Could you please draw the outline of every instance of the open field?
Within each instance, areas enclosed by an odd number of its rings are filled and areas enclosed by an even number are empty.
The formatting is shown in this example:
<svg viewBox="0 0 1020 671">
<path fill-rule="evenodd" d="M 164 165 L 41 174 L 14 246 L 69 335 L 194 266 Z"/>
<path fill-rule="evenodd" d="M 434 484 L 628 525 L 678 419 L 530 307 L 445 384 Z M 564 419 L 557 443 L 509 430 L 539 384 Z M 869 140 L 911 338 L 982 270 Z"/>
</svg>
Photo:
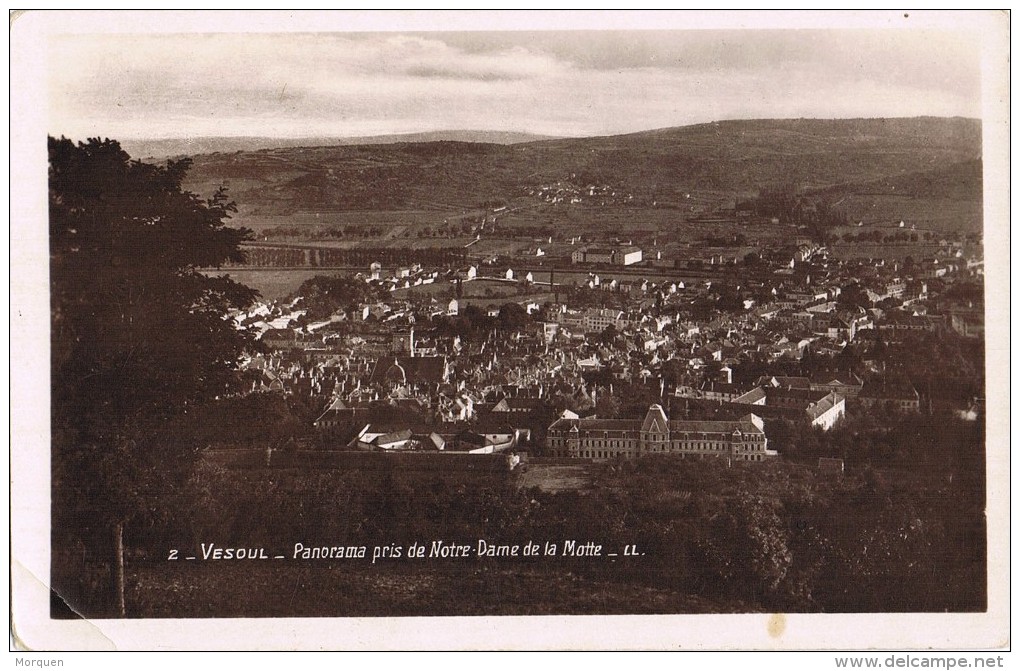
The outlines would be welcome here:
<svg viewBox="0 0 1020 671">
<path fill-rule="evenodd" d="M 243 211 L 231 219 L 231 225 L 246 227 L 258 232 L 268 229 L 284 227 L 299 227 L 303 228 L 330 227 L 349 225 L 384 226 L 393 226 L 420 225 L 441 223 L 445 218 L 465 216 L 463 211 L 442 212 L 418 210 L 368 211 L 337 211 L 303 212 L 281 215 L 245 214 Z"/>
<path fill-rule="evenodd" d="M 734 221 L 691 222 L 683 211 L 667 208 L 549 204 L 533 202 L 497 217 L 478 232 L 481 239 L 471 247 L 471 253 L 478 255 L 510 255 L 540 248 L 551 256 L 569 254 L 577 245 L 596 244 L 633 243 L 647 248 L 653 246 L 667 252 L 686 244 L 697 243 L 708 236 L 732 238 L 741 234 L 751 245 L 780 244 L 798 232 L 784 224 L 751 224 Z M 258 242 L 304 244 L 326 247 L 347 248 L 366 245 L 463 247 L 476 238 L 471 231 L 485 215 L 485 210 L 443 212 L 407 211 L 386 211 L 326 212 L 315 214 L 237 216 L 230 223 L 252 229 Z"/>
<path fill-rule="evenodd" d="M 865 231 L 874 226 L 892 229 L 902 219 L 906 224 L 906 229 L 915 224 L 918 232 L 931 231 L 937 234 L 953 232 L 963 235 L 970 233 L 982 233 L 982 201 L 921 198 L 890 195 L 849 195 L 841 201 L 837 207 L 845 210 L 853 223 L 861 221 L 865 224 L 856 231 Z"/>
<path fill-rule="evenodd" d="M 398 233 L 395 229 L 373 237 L 351 236 L 339 239 L 333 238 L 273 237 L 242 244 L 242 249 L 249 246 L 303 248 L 301 249 L 406 249 L 410 248 L 427 249 L 462 249 L 476 238 L 467 236 L 443 239 L 421 239 Z"/>
<path fill-rule="evenodd" d="M 830 255 L 836 259 L 871 258 L 893 260 L 901 260 L 909 256 L 916 260 L 934 256 L 940 248 L 937 243 L 911 242 L 903 243 L 869 243 L 835 244 L 829 247 Z"/>
<path fill-rule="evenodd" d="M 515 294 L 502 296 L 483 297 L 462 299 L 459 303 L 462 310 L 470 306 L 475 306 L 483 309 L 487 309 L 500 306 L 506 303 L 526 300 L 534 302 L 540 305 L 554 300 L 554 294 L 550 292 L 533 291 L 525 295 L 519 295 Z"/>
<path fill-rule="evenodd" d="M 218 271 L 206 271 L 206 275 L 228 275 L 236 281 L 259 291 L 263 298 L 269 300 L 279 300 L 296 291 L 302 282 L 318 275 L 330 275 L 338 272 L 315 268 L 303 269 L 247 269 L 231 268 Z"/>
<path fill-rule="evenodd" d="M 515 297 L 520 296 L 520 286 L 516 281 L 491 278 L 493 279 L 479 279 L 463 282 L 461 286 L 461 298 L 468 299 L 498 297 Z M 393 292 L 394 297 L 401 299 L 410 294 L 421 296 L 452 298 L 455 287 L 453 283 L 445 281 L 429 284 L 416 286 L 405 289 L 399 289 Z"/>
<path fill-rule="evenodd" d="M 565 491 L 576 491 L 590 488 L 592 484 L 589 467 L 583 464 L 575 465 L 561 465 L 529 464 L 518 478 L 518 487 L 525 490 L 536 487 L 545 492 L 554 493 Z"/>
</svg>

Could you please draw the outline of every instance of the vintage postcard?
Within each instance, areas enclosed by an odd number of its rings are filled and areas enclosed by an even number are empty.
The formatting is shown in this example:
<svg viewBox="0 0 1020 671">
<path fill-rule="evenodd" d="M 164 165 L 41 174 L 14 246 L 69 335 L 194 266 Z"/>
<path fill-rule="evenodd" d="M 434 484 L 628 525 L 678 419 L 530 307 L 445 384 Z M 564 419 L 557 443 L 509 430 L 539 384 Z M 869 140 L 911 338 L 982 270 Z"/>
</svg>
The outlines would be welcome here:
<svg viewBox="0 0 1020 671">
<path fill-rule="evenodd" d="M 1009 647 L 1008 12 L 28 12 L 11 14 L 12 637 L 18 650 L 994 650 Z"/>
</svg>

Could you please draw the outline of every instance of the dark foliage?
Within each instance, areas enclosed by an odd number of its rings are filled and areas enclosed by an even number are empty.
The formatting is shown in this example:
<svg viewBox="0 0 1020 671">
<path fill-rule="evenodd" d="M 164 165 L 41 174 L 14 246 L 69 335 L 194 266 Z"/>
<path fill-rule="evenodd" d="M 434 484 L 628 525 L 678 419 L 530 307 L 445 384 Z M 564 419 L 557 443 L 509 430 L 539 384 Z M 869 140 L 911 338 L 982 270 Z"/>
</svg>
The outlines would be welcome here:
<svg viewBox="0 0 1020 671">
<path fill-rule="evenodd" d="M 972 456 L 943 463 L 926 459 L 910 466 L 851 466 L 845 475 L 823 475 L 809 465 L 790 462 L 744 465 L 656 456 L 590 467 L 591 489 L 553 493 L 519 487 L 516 475 L 421 473 L 396 470 L 300 471 L 270 469 L 227 471 L 208 465 L 197 471 L 182 494 L 191 511 L 136 542 L 150 553 L 151 562 L 138 561 L 135 571 L 147 581 L 134 592 L 142 611 L 151 615 L 192 613 L 210 601 L 218 604 L 212 615 L 414 615 L 751 612 L 830 612 L 979 611 L 985 607 L 984 498 L 978 470 L 980 436 L 953 431 L 958 452 Z M 160 555 L 163 547 L 191 548 L 212 539 L 226 547 L 260 546 L 290 554 L 296 542 L 310 545 L 399 546 L 442 540 L 476 546 L 479 538 L 496 544 L 557 543 L 560 555 L 533 559 L 396 560 L 373 564 L 368 561 L 279 562 L 268 574 L 255 563 L 197 563 L 187 580 L 212 584 L 212 594 L 160 594 L 156 587 L 175 575 Z M 637 558 L 598 559 L 561 556 L 564 540 L 599 543 L 609 553 L 634 544 L 642 554 Z M 493 599 L 493 585 L 500 585 L 514 600 Z M 283 607 L 272 599 L 286 584 L 288 597 Z M 371 599 L 353 597 L 371 584 L 376 590 Z M 216 593 L 230 585 L 230 600 Z M 247 584 L 240 576 L 258 576 Z"/>
<path fill-rule="evenodd" d="M 470 342 L 480 342 L 490 337 L 496 332 L 507 334 L 518 332 L 534 321 L 524 307 L 516 303 L 506 303 L 501 306 L 497 317 L 490 317 L 486 311 L 475 305 L 468 305 L 459 315 L 437 317 L 434 322 L 438 334 L 450 336 L 456 335 Z"/>
<path fill-rule="evenodd" d="M 326 318 L 339 311 L 352 312 L 359 305 L 381 298 L 381 293 L 362 281 L 347 277 L 333 277 L 320 275 L 304 281 L 294 295 L 302 297 L 301 308 L 307 310 L 307 317 L 312 320 Z"/>
<path fill-rule="evenodd" d="M 229 311 L 250 304 L 256 293 L 228 279 L 205 276 L 196 270 L 244 260 L 238 244 L 249 237 L 249 231 L 224 226 L 234 208 L 222 190 L 206 201 L 180 188 L 190 163 L 187 159 L 158 166 L 132 161 L 116 141 L 92 139 L 84 143 L 49 138 L 49 208 L 51 257 L 53 514 L 55 569 L 72 538 L 91 547 L 128 519 L 144 511 L 156 493 L 187 474 L 191 446 L 175 440 L 170 423 L 193 405 L 229 392 L 238 380 L 235 361 L 252 340 L 226 317 Z M 92 613 L 107 606 L 85 594 L 86 604 L 71 604 Z"/>
</svg>

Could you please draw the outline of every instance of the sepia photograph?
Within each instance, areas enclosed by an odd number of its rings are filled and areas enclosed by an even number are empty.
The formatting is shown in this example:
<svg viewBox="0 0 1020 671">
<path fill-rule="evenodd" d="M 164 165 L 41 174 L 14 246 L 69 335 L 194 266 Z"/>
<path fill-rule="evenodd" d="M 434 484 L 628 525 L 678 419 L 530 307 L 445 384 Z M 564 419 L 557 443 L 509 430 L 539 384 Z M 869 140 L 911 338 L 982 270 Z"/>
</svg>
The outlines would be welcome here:
<svg viewBox="0 0 1020 671">
<path fill-rule="evenodd" d="M 1009 645 L 1008 12 L 487 12 L 29 11 L 11 16 L 12 647 L 23 650 L 139 649 L 756 650 L 991 649 Z"/>
</svg>

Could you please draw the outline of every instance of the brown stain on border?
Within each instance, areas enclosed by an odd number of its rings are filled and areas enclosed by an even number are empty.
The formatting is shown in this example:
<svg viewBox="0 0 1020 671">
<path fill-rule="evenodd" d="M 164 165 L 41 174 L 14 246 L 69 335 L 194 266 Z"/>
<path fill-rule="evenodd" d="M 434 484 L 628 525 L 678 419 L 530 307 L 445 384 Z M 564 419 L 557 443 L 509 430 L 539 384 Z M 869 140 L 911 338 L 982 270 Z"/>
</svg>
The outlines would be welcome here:
<svg viewBox="0 0 1020 671">
<path fill-rule="evenodd" d="M 770 637 L 775 638 L 781 637 L 786 628 L 786 619 L 785 614 L 777 613 L 770 616 L 767 625 L 767 630 Z"/>
</svg>

